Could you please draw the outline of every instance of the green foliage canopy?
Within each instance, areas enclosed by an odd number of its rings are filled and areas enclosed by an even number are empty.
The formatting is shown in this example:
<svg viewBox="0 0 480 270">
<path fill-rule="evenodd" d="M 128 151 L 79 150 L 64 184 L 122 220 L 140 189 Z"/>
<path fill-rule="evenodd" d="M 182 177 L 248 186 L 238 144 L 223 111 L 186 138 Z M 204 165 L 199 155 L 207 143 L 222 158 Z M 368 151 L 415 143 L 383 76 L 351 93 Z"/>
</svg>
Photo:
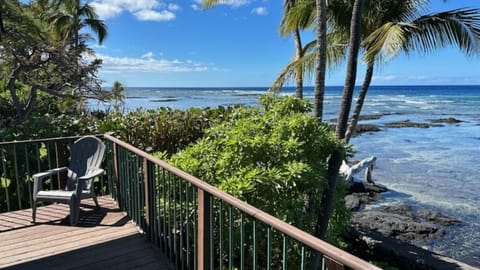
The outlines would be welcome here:
<svg viewBox="0 0 480 270">
<path fill-rule="evenodd" d="M 324 194 L 327 172 L 327 159 L 335 148 L 345 152 L 344 145 L 336 139 L 329 126 L 321 123 L 309 113 L 312 105 L 307 101 L 292 97 L 278 98 L 264 95 L 261 99 L 262 108 L 241 107 L 235 110 L 229 119 L 207 130 L 205 136 L 194 144 L 172 157 L 172 161 L 176 166 L 225 191 L 265 211 L 309 232 L 313 232 L 320 208 L 320 200 Z M 332 219 L 334 228 L 331 233 L 338 233 L 338 229 L 347 226 L 349 217 L 342 203 L 336 203 L 336 218 Z M 344 197 L 338 193 L 337 201 Z M 338 191 L 342 193 L 341 186 Z"/>
<path fill-rule="evenodd" d="M 62 98 L 74 99 L 80 103 L 87 97 L 102 97 L 101 81 L 97 76 L 97 71 L 102 61 L 85 55 L 90 52 L 84 40 L 80 40 L 80 50 L 71 46 L 73 40 L 58 40 L 55 36 L 55 31 L 50 22 L 50 15 L 60 11 L 48 1 L 33 1 L 27 5 L 19 1 L 2 1 L 0 7 L 2 11 L 3 33 L 0 43 L 0 93 L 6 92 L 10 93 L 7 100 L 9 106 L 15 111 L 14 117 L 21 122 L 36 108 L 40 93 L 45 93 Z"/>
</svg>

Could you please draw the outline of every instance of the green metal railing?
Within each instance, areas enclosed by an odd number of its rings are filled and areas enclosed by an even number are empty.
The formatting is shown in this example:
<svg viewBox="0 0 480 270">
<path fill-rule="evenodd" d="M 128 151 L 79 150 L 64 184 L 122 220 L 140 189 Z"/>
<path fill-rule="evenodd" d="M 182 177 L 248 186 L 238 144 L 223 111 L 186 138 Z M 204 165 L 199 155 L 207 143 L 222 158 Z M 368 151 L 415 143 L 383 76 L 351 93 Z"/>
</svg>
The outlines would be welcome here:
<svg viewBox="0 0 480 270">
<path fill-rule="evenodd" d="M 111 195 L 118 200 L 120 206 L 145 233 L 149 240 L 162 251 L 163 256 L 170 261 L 173 269 L 344 269 L 380 269 L 260 210 L 146 153 L 109 135 L 103 135 L 111 156 L 105 157 L 111 161 L 107 170 L 113 173 L 115 192 Z M 316 266 L 314 258 L 320 258 Z"/>
<path fill-rule="evenodd" d="M 374 266 L 308 234 L 178 169 L 132 146 L 109 135 L 102 135 L 107 147 L 104 164 L 106 175 L 95 182 L 96 193 L 101 195 L 110 194 L 151 242 L 160 249 L 159 255 L 169 261 L 173 269 L 341 269 L 379 269 Z M 31 174 L 68 164 L 70 146 L 77 137 L 60 138 L 0 143 L 0 212 L 10 211 L 31 207 L 32 187 Z M 47 183 L 53 188 L 64 185 L 61 175 Z M 319 258 L 317 266 L 312 259 L 315 255 Z"/>
</svg>

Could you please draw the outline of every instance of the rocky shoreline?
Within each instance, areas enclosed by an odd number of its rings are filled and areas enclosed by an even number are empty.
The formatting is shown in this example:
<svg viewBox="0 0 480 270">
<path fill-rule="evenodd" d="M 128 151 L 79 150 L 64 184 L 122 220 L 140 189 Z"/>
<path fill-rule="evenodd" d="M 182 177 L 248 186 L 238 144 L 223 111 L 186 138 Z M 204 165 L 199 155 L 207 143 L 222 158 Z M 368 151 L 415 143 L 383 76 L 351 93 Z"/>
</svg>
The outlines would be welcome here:
<svg viewBox="0 0 480 270">
<path fill-rule="evenodd" d="M 480 269 L 430 251 L 419 246 L 426 241 L 437 239 L 445 235 L 445 229 L 450 226 L 460 226 L 462 221 L 428 209 L 417 209 L 409 205 L 382 205 L 374 203 L 382 198 L 384 193 L 390 191 L 385 186 L 363 182 L 352 182 L 345 198 L 345 204 L 352 212 L 352 226 L 349 236 L 350 252 L 365 259 L 378 262 L 386 262 L 387 269 L 457 269 L 480 270 Z M 454 118 L 427 119 L 421 122 L 413 122 L 409 119 L 378 124 L 364 122 L 370 120 L 377 120 L 392 113 L 382 114 L 362 115 L 359 120 L 364 123 L 357 124 L 354 137 L 365 133 L 372 133 L 391 128 L 433 128 L 448 125 L 458 125 L 464 121 Z"/>
<path fill-rule="evenodd" d="M 382 198 L 382 193 L 389 191 L 385 186 L 360 182 L 352 182 L 345 198 L 346 205 L 352 212 L 352 227 L 349 240 L 351 246 L 349 251 L 368 260 L 388 262 L 390 266 L 398 267 L 400 269 L 478 269 L 465 264 L 424 249 L 415 245 L 427 240 L 442 237 L 445 233 L 445 227 L 460 225 L 461 221 L 438 212 L 426 209 L 414 209 L 409 205 L 396 205 L 388 206 L 371 204 Z"/>
</svg>

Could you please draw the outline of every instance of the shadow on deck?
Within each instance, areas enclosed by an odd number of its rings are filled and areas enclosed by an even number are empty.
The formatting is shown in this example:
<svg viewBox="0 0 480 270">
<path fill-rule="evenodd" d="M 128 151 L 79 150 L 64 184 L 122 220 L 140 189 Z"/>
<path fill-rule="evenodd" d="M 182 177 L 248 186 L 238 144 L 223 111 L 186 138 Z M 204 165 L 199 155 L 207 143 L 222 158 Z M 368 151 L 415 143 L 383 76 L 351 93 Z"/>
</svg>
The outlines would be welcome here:
<svg viewBox="0 0 480 270">
<path fill-rule="evenodd" d="M 29 209 L 0 214 L 0 269 L 104 269 L 108 268 L 123 269 L 168 269 L 167 264 L 162 260 L 162 256 L 159 250 L 151 246 L 125 214 L 119 210 L 115 202 L 109 197 L 99 197 L 100 209 L 93 207 L 93 200 L 83 200 L 79 224 L 75 226 L 69 226 L 68 219 L 69 210 L 67 205 L 57 204 L 37 208 L 37 224 L 31 224 L 31 210 Z"/>
</svg>

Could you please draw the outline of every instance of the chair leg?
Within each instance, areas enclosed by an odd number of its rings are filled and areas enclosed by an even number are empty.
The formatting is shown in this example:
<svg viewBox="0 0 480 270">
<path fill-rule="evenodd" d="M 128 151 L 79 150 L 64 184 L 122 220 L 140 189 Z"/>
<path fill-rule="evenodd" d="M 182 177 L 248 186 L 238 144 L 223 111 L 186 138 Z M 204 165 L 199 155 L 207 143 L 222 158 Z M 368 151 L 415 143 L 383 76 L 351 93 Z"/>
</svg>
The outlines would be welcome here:
<svg viewBox="0 0 480 270">
<path fill-rule="evenodd" d="M 97 208 L 99 208 L 100 207 L 98 202 L 96 194 L 93 194 L 93 197 L 92 197 Z"/>
<path fill-rule="evenodd" d="M 32 210 L 32 223 L 35 224 L 36 218 L 36 201 L 33 201 Z"/>
<path fill-rule="evenodd" d="M 79 217 L 80 208 L 80 204 L 79 200 L 75 197 L 73 197 L 70 201 L 70 225 L 75 225 L 78 223 Z"/>
</svg>

